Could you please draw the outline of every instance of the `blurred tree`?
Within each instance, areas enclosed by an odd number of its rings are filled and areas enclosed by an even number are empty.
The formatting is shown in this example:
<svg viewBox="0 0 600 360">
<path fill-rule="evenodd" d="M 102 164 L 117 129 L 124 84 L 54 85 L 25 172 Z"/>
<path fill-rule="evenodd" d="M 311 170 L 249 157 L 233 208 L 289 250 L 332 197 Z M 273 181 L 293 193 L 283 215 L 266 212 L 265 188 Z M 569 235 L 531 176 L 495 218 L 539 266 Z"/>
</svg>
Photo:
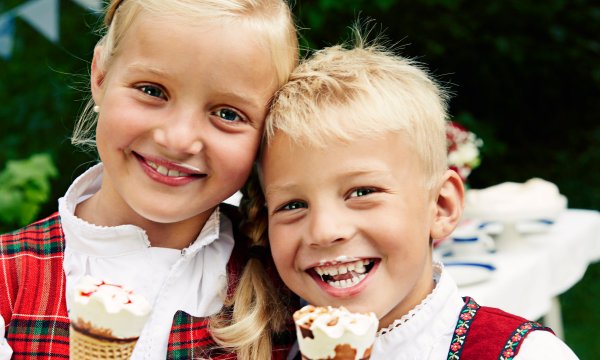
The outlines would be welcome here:
<svg viewBox="0 0 600 360">
<path fill-rule="evenodd" d="M 455 94 L 450 104 L 451 116 L 484 139 L 482 165 L 469 177 L 472 187 L 482 187 L 505 181 L 521 181 L 537 176 L 556 183 L 569 200 L 571 207 L 600 209 L 600 172 L 596 170 L 600 163 L 600 104 L 597 100 L 600 86 L 600 44 L 599 40 L 600 8 L 597 2 L 586 0 L 551 0 L 542 2 L 529 0 L 492 0 L 483 2 L 462 0 L 297 0 L 294 8 L 305 47 L 316 48 L 334 44 L 348 38 L 348 27 L 358 19 L 372 19 L 377 33 L 380 29 L 401 54 L 424 62 Z M 96 156 L 82 153 L 69 144 L 69 137 L 75 120 L 87 96 L 89 63 L 97 37 L 98 17 L 71 1 L 61 1 L 60 42 L 54 45 L 23 21 L 17 19 L 13 57 L 7 61 L 0 59 L 0 95 L 5 100 L 0 110 L 0 168 L 10 159 L 22 159 L 39 152 L 48 152 L 54 160 L 60 175 L 53 183 L 51 199 L 41 212 L 45 215 L 56 209 L 56 199 L 63 194 L 69 184 Z M 24 0 L 4 0 L 0 5 L 0 13 L 24 3 Z"/>
<path fill-rule="evenodd" d="M 42 208 L 39 215 L 47 215 L 57 210 L 57 200 L 65 191 L 68 185 L 83 169 L 82 164 L 94 158 L 84 154 L 69 144 L 69 139 L 75 119 L 87 96 L 88 81 L 86 76 L 94 45 L 98 38 L 92 30 L 99 20 L 98 16 L 87 11 L 72 1 L 62 1 L 60 8 L 60 42 L 56 44 L 52 43 L 22 19 L 17 16 L 12 57 L 7 60 L 0 58 L 0 98 L 4 99 L 0 113 L 0 169 L 5 167 L 9 159 L 23 159 L 40 152 L 47 153 L 55 163 L 60 175 L 52 181 L 52 189 L 49 199 Z M 24 3 L 24 1 L 11 1 L 0 6 L 0 14 Z"/>
<path fill-rule="evenodd" d="M 396 43 L 401 54 L 424 62 L 442 82 L 447 84 L 455 95 L 450 104 L 450 114 L 484 139 L 482 165 L 469 177 L 472 187 L 483 187 L 504 181 L 523 181 L 533 177 L 540 177 L 556 183 L 569 200 L 571 207 L 600 209 L 600 171 L 594 170 L 600 167 L 600 43 L 600 7 L 597 2 L 581 0 L 574 1 L 554 0 L 541 2 L 528 0 L 478 1 L 454 0 L 392 0 L 366 1 L 304 0 L 296 4 L 296 11 L 306 46 L 313 48 L 335 44 L 348 36 L 348 27 L 358 18 L 375 20 L 392 43 Z"/>
</svg>

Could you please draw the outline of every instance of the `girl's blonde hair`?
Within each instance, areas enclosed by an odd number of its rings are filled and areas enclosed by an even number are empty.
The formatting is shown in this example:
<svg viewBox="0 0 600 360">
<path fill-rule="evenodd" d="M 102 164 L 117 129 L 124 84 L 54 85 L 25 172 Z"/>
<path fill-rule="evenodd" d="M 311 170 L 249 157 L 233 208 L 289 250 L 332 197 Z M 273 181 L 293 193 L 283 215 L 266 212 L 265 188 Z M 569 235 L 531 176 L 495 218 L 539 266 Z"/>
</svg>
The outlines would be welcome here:
<svg viewBox="0 0 600 360">
<path fill-rule="evenodd" d="M 355 30 L 356 45 L 350 49 L 341 45 L 326 48 L 316 52 L 295 69 L 288 82 L 277 93 L 266 121 L 266 135 L 263 146 L 278 132 L 284 133 L 297 143 L 312 146 L 325 147 L 329 141 L 351 141 L 356 138 L 373 137 L 389 132 L 403 132 L 423 165 L 429 187 L 433 186 L 437 177 L 447 169 L 447 157 L 445 130 L 447 93 L 428 73 L 423 67 L 414 61 L 397 55 L 376 43 L 366 44 L 359 30 Z"/>
<path fill-rule="evenodd" d="M 286 82 L 290 73 L 298 61 L 298 40 L 295 26 L 290 8 L 285 0 L 126 0 L 112 0 L 107 6 L 104 19 L 103 35 L 98 43 L 102 48 L 99 67 L 108 72 L 115 56 L 126 49 L 121 49 L 121 42 L 131 24 L 142 12 L 159 17 L 174 18 L 194 25 L 227 22 L 246 25 L 245 29 L 253 29 L 257 35 L 256 40 L 268 53 L 270 60 L 274 66 L 279 87 Z M 95 149 L 95 132 L 97 116 L 93 111 L 94 103 L 90 98 L 76 124 L 71 141 L 75 145 Z M 182 39 L 182 41 L 193 41 L 193 39 Z"/>
<path fill-rule="evenodd" d="M 104 34 L 97 44 L 102 46 L 99 67 L 108 72 L 115 56 L 126 49 L 121 48 L 121 42 L 132 22 L 142 13 L 163 17 L 170 17 L 196 24 L 211 23 L 228 21 L 234 24 L 242 24 L 256 31 L 258 41 L 268 53 L 270 60 L 274 65 L 279 87 L 286 82 L 290 73 L 298 63 L 298 43 L 296 31 L 290 8 L 284 0 L 111 0 L 106 9 Z M 286 317 L 290 315 L 286 311 L 278 312 L 271 311 L 275 307 L 281 309 L 283 304 L 261 261 L 250 259 L 246 264 L 238 283 L 234 285 L 236 289 L 234 295 L 226 299 L 224 310 L 211 318 L 210 328 L 213 338 L 222 346 L 236 352 L 239 359 L 244 360 L 267 359 L 271 358 L 271 335 L 283 330 Z M 95 148 L 95 131 L 97 116 L 93 111 L 94 103 L 90 100 L 76 125 L 72 139 L 72 144 Z M 253 244 L 261 244 L 266 242 L 254 234 L 266 229 L 266 222 L 263 227 L 258 227 L 247 234 Z M 246 206 L 247 218 L 260 217 L 252 211 L 252 207 Z M 182 41 L 193 41 L 193 39 L 182 39 Z"/>
</svg>

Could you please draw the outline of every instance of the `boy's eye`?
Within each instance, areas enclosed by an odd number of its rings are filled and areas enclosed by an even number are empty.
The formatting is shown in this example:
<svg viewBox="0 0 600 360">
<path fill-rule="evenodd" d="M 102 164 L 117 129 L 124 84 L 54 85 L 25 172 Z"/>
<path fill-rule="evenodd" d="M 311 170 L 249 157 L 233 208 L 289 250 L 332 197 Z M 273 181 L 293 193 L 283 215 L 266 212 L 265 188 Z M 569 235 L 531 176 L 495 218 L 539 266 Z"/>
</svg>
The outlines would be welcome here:
<svg viewBox="0 0 600 360">
<path fill-rule="evenodd" d="M 228 108 L 220 108 L 213 112 L 213 114 L 226 121 L 232 122 L 243 121 L 244 121 L 244 119 L 239 113 L 232 109 Z"/>
<path fill-rule="evenodd" d="M 147 95 L 163 99 L 166 99 L 166 96 L 163 90 L 159 87 L 151 85 L 143 85 L 139 87 L 139 90 L 146 94 Z"/>
<path fill-rule="evenodd" d="M 350 197 L 361 197 L 375 192 L 375 189 L 371 188 L 358 188 L 351 192 Z"/>
<path fill-rule="evenodd" d="M 306 203 L 305 203 L 301 201 L 292 201 L 279 208 L 280 211 L 287 211 L 294 210 L 307 207 Z"/>
</svg>

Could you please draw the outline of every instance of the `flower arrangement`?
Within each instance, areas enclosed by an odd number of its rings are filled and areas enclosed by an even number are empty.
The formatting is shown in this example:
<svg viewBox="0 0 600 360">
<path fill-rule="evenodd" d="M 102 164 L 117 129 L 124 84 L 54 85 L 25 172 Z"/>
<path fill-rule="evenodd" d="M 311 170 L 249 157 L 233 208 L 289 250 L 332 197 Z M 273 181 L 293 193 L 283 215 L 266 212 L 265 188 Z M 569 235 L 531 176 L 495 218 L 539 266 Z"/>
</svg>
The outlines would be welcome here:
<svg viewBox="0 0 600 360">
<path fill-rule="evenodd" d="M 479 148 L 483 145 L 483 141 L 463 126 L 453 121 L 449 121 L 446 128 L 446 132 L 448 155 L 448 164 L 450 168 L 456 171 L 465 183 L 472 170 L 480 164 L 480 153 Z"/>
</svg>

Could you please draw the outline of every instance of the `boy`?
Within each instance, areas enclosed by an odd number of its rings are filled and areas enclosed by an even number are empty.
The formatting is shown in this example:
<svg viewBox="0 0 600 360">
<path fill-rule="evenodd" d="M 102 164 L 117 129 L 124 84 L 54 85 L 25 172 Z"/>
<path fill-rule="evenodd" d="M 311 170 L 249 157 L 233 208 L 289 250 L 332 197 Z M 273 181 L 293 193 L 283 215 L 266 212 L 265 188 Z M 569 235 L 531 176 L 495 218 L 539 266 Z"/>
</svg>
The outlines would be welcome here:
<svg viewBox="0 0 600 360">
<path fill-rule="evenodd" d="M 373 311 L 381 321 L 372 355 L 372 359 L 577 359 L 573 352 L 547 328 L 497 309 L 481 307 L 469 298 L 461 299 L 454 282 L 439 264 L 432 263 L 432 240 L 449 236 L 462 215 L 464 190 L 460 177 L 447 167 L 445 133 L 447 95 L 418 65 L 374 45 L 364 46 L 360 40 L 356 48 L 350 50 L 337 46 L 321 50 L 295 70 L 290 81 L 277 94 L 266 124 L 267 133 L 260 163 L 261 182 L 265 200 L 257 190 L 250 202 L 258 205 L 267 204 L 269 242 L 277 269 L 287 286 L 305 300 L 316 306 L 343 306 L 355 312 Z"/>
</svg>

